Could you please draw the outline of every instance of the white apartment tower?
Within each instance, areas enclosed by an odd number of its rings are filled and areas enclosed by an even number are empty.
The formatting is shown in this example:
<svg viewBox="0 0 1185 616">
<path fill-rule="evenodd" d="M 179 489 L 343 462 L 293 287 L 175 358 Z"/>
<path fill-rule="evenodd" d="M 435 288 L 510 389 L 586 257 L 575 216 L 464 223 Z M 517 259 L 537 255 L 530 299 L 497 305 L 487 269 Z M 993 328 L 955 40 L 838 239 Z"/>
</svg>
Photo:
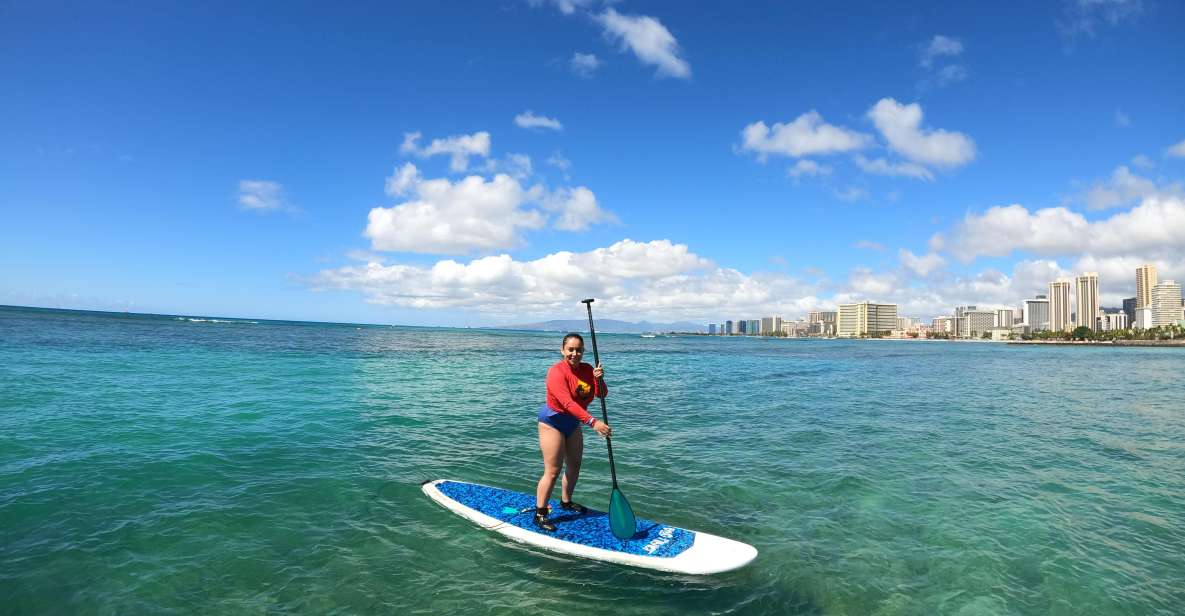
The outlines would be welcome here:
<svg viewBox="0 0 1185 616">
<path fill-rule="evenodd" d="M 1137 267 L 1136 272 L 1136 309 L 1150 307 L 1152 302 L 1151 292 L 1153 287 L 1157 284 L 1157 271 L 1155 265 L 1147 264 Z"/>
<path fill-rule="evenodd" d="M 1085 326 L 1093 330 L 1097 329 L 1097 318 L 1099 310 L 1098 289 L 1098 272 L 1086 272 L 1076 277 L 1076 302 L 1075 327 Z"/>
<path fill-rule="evenodd" d="M 1049 284 L 1049 330 L 1054 332 L 1065 331 L 1069 330 L 1071 313 L 1070 300 L 1070 281 L 1066 279 L 1060 279 Z"/>
<path fill-rule="evenodd" d="M 1152 327 L 1156 327 L 1174 324 L 1182 318 L 1182 292 L 1180 284 L 1173 280 L 1165 279 L 1151 288 Z"/>
</svg>

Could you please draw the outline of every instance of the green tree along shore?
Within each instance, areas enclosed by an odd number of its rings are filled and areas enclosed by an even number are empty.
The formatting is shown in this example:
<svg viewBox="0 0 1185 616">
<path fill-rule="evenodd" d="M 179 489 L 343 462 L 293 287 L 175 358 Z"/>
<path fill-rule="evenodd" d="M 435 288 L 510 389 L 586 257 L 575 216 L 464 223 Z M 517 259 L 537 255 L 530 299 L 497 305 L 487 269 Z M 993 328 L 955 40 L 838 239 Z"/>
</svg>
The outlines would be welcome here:
<svg viewBox="0 0 1185 616">
<path fill-rule="evenodd" d="M 1185 338 L 1185 328 L 1178 325 L 1171 325 L 1145 329 L 1129 329 L 1105 331 L 1094 331 L 1082 325 L 1071 332 L 1040 331 L 1020 336 L 1020 340 L 1087 340 L 1102 341 L 1125 340 L 1172 340 Z"/>
<path fill-rule="evenodd" d="M 1080 326 L 1071 331 L 1041 331 L 1019 335 L 1011 334 L 1008 340 L 1041 341 L 1092 341 L 1145 340 L 1152 341 L 1185 339 L 1185 327 L 1178 325 L 1170 325 L 1144 329 L 1130 329 L 1103 331 L 1095 331 L 1085 326 Z M 952 340 L 951 334 L 946 332 L 927 332 L 925 337 L 929 339 L 942 340 Z M 985 332 L 982 338 L 990 338 L 990 333 Z"/>
</svg>

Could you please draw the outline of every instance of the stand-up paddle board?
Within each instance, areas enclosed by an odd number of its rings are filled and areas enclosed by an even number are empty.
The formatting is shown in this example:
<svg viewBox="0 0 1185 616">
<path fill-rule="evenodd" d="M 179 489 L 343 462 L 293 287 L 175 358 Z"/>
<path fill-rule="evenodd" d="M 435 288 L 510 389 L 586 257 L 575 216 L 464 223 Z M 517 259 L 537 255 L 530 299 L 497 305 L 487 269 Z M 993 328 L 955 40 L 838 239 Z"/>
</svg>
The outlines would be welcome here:
<svg viewBox="0 0 1185 616">
<path fill-rule="evenodd" d="M 554 533 L 543 531 L 532 523 L 536 496 L 483 485 L 449 480 L 436 480 L 423 483 L 422 490 L 437 503 L 484 528 L 501 534 L 515 541 L 555 552 L 604 561 L 658 570 L 696 575 L 714 574 L 740 568 L 754 559 L 758 552 L 753 546 L 717 536 L 638 519 L 635 536 L 626 540 L 617 539 L 611 531 L 607 513 L 590 509 L 585 514 L 569 513 L 560 508 L 556 500 L 551 501 L 552 515 L 550 519 L 557 529 Z"/>
</svg>

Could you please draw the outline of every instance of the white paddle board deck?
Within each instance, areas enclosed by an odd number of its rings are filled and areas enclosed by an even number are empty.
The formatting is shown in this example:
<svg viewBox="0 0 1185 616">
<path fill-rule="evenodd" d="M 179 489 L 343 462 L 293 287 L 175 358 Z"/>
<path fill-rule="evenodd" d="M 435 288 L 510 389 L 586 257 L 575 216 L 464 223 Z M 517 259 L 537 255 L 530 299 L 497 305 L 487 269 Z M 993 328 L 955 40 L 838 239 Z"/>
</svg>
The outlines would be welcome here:
<svg viewBox="0 0 1185 616">
<path fill-rule="evenodd" d="M 636 535 L 626 540 L 617 539 L 610 531 L 608 514 L 590 509 L 584 514 L 569 513 L 560 508 L 556 500 L 551 501 L 552 514 L 550 518 L 557 530 L 551 534 L 532 524 L 536 496 L 483 485 L 449 480 L 436 480 L 423 483 L 422 490 L 437 503 L 488 530 L 494 531 L 515 541 L 559 553 L 656 570 L 696 575 L 714 574 L 740 568 L 752 561 L 758 553 L 754 546 L 717 536 L 638 519 Z"/>
</svg>

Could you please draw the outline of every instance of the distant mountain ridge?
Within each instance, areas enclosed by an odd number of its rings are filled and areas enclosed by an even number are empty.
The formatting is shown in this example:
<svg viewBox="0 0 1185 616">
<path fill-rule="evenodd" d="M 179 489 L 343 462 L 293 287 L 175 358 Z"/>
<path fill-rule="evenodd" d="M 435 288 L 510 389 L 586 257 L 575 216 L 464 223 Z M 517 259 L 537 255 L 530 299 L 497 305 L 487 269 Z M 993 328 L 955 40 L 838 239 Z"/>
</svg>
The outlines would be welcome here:
<svg viewBox="0 0 1185 616">
<path fill-rule="evenodd" d="M 598 332 L 613 333 L 679 332 L 703 333 L 707 330 L 705 325 L 688 322 L 658 323 L 646 321 L 632 322 L 610 319 L 596 319 L 595 325 Z M 493 326 L 492 329 L 510 329 L 539 331 L 576 332 L 587 331 L 589 321 L 576 319 L 568 320 L 552 320 L 535 323 L 513 325 Z"/>
</svg>

